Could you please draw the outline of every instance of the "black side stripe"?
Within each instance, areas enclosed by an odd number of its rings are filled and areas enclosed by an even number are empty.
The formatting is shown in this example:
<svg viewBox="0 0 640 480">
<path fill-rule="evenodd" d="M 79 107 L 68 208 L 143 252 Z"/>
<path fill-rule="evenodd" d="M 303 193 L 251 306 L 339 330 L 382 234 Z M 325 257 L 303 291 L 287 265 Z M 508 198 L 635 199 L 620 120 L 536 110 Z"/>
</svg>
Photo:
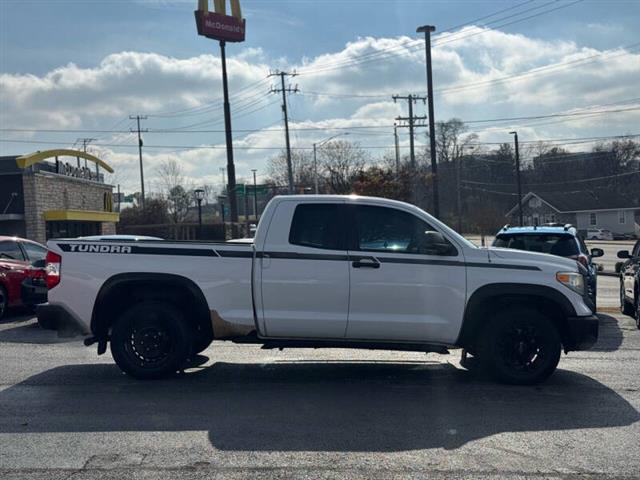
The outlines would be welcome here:
<svg viewBox="0 0 640 480">
<path fill-rule="evenodd" d="M 382 263 L 399 264 L 429 265 L 459 267 L 505 269 L 510 270 L 541 271 L 540 267 L 529 265 L 521 265 L 494 263 L 465 262 L 453 260 L 444 260 L 398 257 L 380 257 L 369 255 L 314 254 L 291 252 L 256 252 L 257 259 L 267 257 L 275 259 L 343 261 L 376 260 Z M 107 251 L 71 250 L 72 244 L 58 244 L 62 251 L 76 253 L 134 254 L 143 255 L 158 255 L 204 257 L 239 258 L 253 258 L 253 251 L 203 249 L 187 248 L 153 247 L 148 247 L 136 245 L 126 246 L 128 251 L 117 251 L 122 246 L 89 245 L 84 244 L 81 248 L 102 247 Z"/>
</svg>

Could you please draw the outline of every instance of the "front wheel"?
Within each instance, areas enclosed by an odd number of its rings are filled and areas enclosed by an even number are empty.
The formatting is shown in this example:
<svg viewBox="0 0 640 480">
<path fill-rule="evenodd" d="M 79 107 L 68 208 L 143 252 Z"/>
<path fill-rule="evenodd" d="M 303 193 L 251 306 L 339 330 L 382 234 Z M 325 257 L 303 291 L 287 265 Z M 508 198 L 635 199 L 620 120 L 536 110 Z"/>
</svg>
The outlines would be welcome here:
<svg viewBox="0 0 640 480">
<path fill-rule="evenodd" d="M 179 371 L 191 354 L 193 342 L 192 333 L 181 312 L 171 304 L 163 302 L 147 301 L 133 306 L 126 310 L 117 320 L 113 328 L 111 339 L 111 350 L 115 361 L 122 371 L 136 378 L 143 379 L 155 379 L 165 377 Z"/>
<path fill-rule="evenodd" d="M 550 319 L 536 310 L 523 308 L 514 308 L 497 313 L 490 321 L 481 338 L 480 353 L 480 360 L 485 368 L 497 380 L 508 384 L 528 385 L 540 383 L 549 377 L 555 370 L 559 362 L 561 351 L 561 340 L 556 327 Z"/>
</svg>

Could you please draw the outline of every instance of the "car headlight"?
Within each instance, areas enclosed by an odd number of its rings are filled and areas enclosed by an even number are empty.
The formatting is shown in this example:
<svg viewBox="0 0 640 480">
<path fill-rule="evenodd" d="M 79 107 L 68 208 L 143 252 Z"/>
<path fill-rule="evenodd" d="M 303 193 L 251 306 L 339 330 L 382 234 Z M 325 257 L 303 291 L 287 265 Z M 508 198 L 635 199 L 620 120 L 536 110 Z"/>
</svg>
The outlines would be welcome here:
<svg viewBox="0 0 640 480">
<path fill-rule="evenodd" d="M 575 292 L 582 296 L 584 295 L 585 291 L 585 284 L 584 277 L 581 273 L 573 272 L 557 272 L 556 275 L 556 279 L 561 283 Z"/>
</svg>

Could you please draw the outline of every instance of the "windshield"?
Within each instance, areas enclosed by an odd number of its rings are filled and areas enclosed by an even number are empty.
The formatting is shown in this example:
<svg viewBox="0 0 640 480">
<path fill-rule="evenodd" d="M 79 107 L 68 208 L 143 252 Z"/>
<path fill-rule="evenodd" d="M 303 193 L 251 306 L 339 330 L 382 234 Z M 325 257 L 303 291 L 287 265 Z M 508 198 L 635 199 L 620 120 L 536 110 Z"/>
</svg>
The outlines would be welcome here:
<svg viewBox="0 0 640 480">
<path fill-rule="evenodd" d="M 497 247 L 521 250 L 544 253 L 566 257 L 576 257 L 580 254 L 578 243 L 572 235 L 552 234 L 499 234 L 495 240 L 493 246 Z"/>
</svg>

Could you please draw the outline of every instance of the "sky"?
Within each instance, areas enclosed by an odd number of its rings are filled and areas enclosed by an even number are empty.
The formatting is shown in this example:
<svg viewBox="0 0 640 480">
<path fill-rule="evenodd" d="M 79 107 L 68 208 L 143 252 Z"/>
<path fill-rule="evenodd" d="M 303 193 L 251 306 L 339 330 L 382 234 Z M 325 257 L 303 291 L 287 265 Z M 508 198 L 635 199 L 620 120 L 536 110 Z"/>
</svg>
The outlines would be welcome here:
<svg viewBox="0 0 640 480">
<path fill-rule="evenodd" d="M 424 38 L 415 32 L 418 25 L 434 24 L 433 53 L 435 120 L 462 119 L 487 150 L 495 143 L 511 141 L 509 131 L 516 129 L 523 144 L 547 139 L 573 150 L 590 149 L 600 138 L 640 134 L 640 37 L 636 31 L 640 18 L 640 0 L 396 0 L 240 0 L 248 29 L 246 42 L 227 46 L 237 176 L 240 183 L 256 168 L 260 181 L 266 177 L 268 160 L 285 145 L 280 95 L 269 92 L 279 78 L 267 76 L 277 70 L 299 73 L 287 83 L 299 91 L 288 96 L 292 148 L 309 152 L 313 144 L 337 134 L 366 148 L 373 163 L 392 147 L 394 118 L 408 115 L 406 102 L 393 102 L 392 95 L 426 94 Z M 137 142 L 129 115 L 143 115 L 145 176 L 148 191 L 159 189 L 158 167 L 166 158 L 180 161 L 192 185 L 219 184 L 226 161 L 219 48 L 216 41 L 197 36 L 193 12 L 197 0 L 0 0 L 0 155 L 26 154 L 37 150 L 71 147 L 78 138 L 95 138 L 90 149 L 117 170 L 108 180 L 128 192 L 139 190 Z M 407 154 L 407 129 L 399 129 L 402 152 Z M 418 146 L 426 142 L 424 127 L 415 133 Z M 426 107 L 421 102 L 415 105 L 416 115 L 426 115 Z"/>
</svg>

